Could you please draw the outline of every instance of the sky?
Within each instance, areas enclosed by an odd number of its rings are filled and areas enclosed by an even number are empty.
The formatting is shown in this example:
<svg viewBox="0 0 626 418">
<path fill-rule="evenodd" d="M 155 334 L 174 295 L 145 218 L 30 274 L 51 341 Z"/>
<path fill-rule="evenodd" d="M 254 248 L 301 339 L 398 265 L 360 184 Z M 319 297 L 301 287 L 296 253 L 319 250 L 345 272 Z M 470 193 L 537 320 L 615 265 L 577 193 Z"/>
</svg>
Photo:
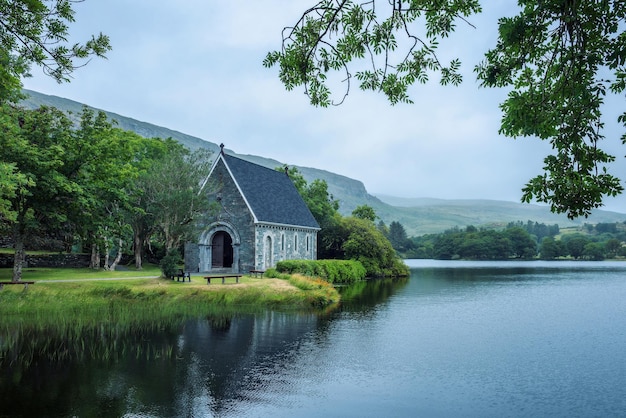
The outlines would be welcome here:
<svg viewBox="0 0 626 418">
<path fill-rule="evenodd" d="M 474 27 L 461 22 L 452 36 L 439 44 L 439 56 L 445 62 L 456 56 L 461 59 L 464 82 L 460 87 L 440 86 L 435 75 L 428 84 L 412 86 L 409 93 L 415 103 L 391 106 L 381 94 L 360 91 L 355 80 L 345 101 L 341 106 L 314 108 L 300 89 L 287 92 L 279 80 L 277 68 L 266 69 L 261 64 L 268 51 L 280 49 L 282 28 L 293 25 L 312 1 L 265 0 L 261 1 L 237 0 L 222 1 L 190 0 L 179 2 L 164 0 L 87 0 L 74 4 L 76 22 L 70 26 L 70 42 L 84 42 L 93 34 L 104 33 L 110 37 L 113 49 L 104 60 L 95 58 L 74 73 L 70 83 L 59 84 L 43 74 L 37 66 L 32 68 L 32 77 L 22 80 L 25 88 L 70 99 L 98 108 L 195 136 L 219 144 L 240 154 L 251 154 L 275 159 L 286 164 L 318 168 L 362 181 L 369 193 L 411 198 L 490 199 L 519 202 L 526 182 L 542 172 L 543 158 L 551 152 L 550 144 L 531 138 L 511 139 L 498 134 L 501 115 L 499 105 L 508 94 L 504 90 L 480 88 L 473 72 L 487 50 L 496 45 L 498 17 L 515 15 L 518 9 L 515 1 L 484 2 L 483 14 L 468 19 Z M 619 158 L 610 168 L 614 174 L 626 181 L 625 150 L 619 139 L 621 131 L 615 120 L 623 106 L 608 106 L 605 149 Z M 626 195 L 605 200 L 606 209 L 626 213 Z M 623 105 L 623 96 L 611 102 Z"/>
</svg>

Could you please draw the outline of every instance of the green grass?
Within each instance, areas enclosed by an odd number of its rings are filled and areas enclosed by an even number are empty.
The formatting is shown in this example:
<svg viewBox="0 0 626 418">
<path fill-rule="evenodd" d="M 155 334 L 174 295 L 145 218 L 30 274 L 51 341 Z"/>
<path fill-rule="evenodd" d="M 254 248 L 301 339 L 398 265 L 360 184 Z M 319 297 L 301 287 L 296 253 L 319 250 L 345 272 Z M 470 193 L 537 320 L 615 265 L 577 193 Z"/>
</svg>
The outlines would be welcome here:
<svg viewBox="0 0 626 418">
<path fill-rule="evenodd" d="M 73 280 L 103 278 L 108 278 L 149 277 L 161 276 L 161 272 L 158 266 L 154 265 L 144 265 L 143 270 L 137 270 L 133 269 L 120 271 L 115 271 L 95 270 L 87 268 L 24 268 L 22 272 L 22 280 L 28 281 L 49 280 Z M 2 268 L 0 271 L 0 280 L 7 281 L 11 280 L 12 276 L 12 268 Z"/>
<path fill-rule="evenodd" d="M 240 314 L 260 312 L 270 309 L 284 311 L 333 310 L 340 298 L 336 289 L 324 281 L 303 277 L 278 279 L 243 276 L 238 284 L 232 283 L 207 285 L 203 277 L 192 277 L 191 282 L 180 282 L 154 277 L 160 273 L 157 268 L 142 271 L 153 277 L 135 278 L 137 271 L 113 272 L 93 272 L 86 269 L 32 269 L 30 278 L 37 283 L 26 288 L 22 286 L 5 286 L 0 295 L 0 364 L 18 361 L 26 365 L 43 356 L 52 360 L 81 357 L 88 357 L 106 360 L 116 358 L 129 350 L 138 350 L 136 355 L 173 358 L 176 352 L 175 343 L 160 349 L 150 345 L 150 332 L 179 328 L 187 319 L 203 317 L 219 322 Z M 103 277 L 103 273 L 109 276 L 132 277 L 124 280 L 87 280 Z M 10 269 L 2 269 L 1 274 L 6 278 L 10 277 Z M 59 281 L 70 278 L 75 281 Z"/>
<path fill-rule="evenodd" d="M 129 321 L 133 316 L 139 318 L 146 312 L 146 318 L 165 318 L 171 315 L 201 314 L 215 308 L 237 310 L 274 308 L 285 309 L 307 309 L 332 304 L 340 299 L 333 286 L 306 278 L 299 280 L 312 282 L 309 286 L 296 283 L 292 286 L 279 284 L 285 280 L 256 278 L 244 274 L 237 285 L 233 283 L 213 283 L 209 286 L 201 276 L 192 277 L 191 282 L 181 282 L 155 277 L 160 274 L 158 269 L 141 271 L 146 277 L 138 279 L 138 271 L 110 272 L 92 272 L 87 269 L 34 269 L 29 275 L 24 275 L 24 280 L 34 280 L 35 284 L 26 289 L 22 286 L 6 286 L 0 292 L 0 316 L 6 324 L 11 317 L 19 322 L 26 320 L 54 323 L 61 317 L 101 318 L 112 306 L 128 312 Z M 10 269 L 1 269 L 0 277 L 10 280 Z M 91 280 L 109 277 L 128 277 L 124 280 Z"/>
</svg>

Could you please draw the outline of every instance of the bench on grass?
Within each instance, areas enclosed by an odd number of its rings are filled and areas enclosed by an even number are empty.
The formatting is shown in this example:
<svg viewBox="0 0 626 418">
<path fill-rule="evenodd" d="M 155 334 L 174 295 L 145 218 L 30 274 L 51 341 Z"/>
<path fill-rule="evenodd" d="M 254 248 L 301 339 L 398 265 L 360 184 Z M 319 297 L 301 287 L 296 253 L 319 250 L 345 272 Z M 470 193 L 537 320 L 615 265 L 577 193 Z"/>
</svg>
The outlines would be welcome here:
<svg viewBox="0 0 626 418">
<path fill-rule="evenodd" d="M 250 270 L 250 274 L 255 276 L 256 278 L 259 275 L 263 276 L 263 275 L 265 272 L 265 270 Z"/>
<path fill-rule="evenodd" d="M 32 281 L 6 281 L 4 282 L 0 282 L 0 290 L 2 290 L 5 284 L 6 285 L 16 285 L 20 284 L 24 285 L 25 290 L 27 288 L 29 284 L 33 284 L 36 282 Z"/>
<path fill-rule="evenodd" d="M 189 282 L 191 281 L 190 278 L 190 274 L 189 272 L 185 272 L 181 269 L 179 269 L 178 272 L 173 275 L 172 276 L 171 278 L 173 281 L 176 277 L 177 282 L 178 280 L 179 282 L 182 277 L 182 281 L 185 282 L 185 278 L 187 278 Z"/>
<path fill-rule="evenodd" d="M 211 279 L 215 279 L 220 278 L 222 279 L 222 284 L 224 284 L 226 278 L 235 278 L 237 284 L 239 279 L 243 275 L 239 274 L 216 274 L 214 275 L 209 276 L 205 276 L 203 277 L 207 280 L 207 284 L 210 284 Z"/>
</svg>

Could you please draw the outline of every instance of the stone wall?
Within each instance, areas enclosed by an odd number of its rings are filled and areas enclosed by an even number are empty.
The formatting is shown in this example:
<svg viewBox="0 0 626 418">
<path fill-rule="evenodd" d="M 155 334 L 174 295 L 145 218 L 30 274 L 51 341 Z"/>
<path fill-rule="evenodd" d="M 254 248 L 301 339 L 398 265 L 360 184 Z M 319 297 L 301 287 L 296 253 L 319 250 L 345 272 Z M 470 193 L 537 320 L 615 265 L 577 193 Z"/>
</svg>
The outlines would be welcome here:
<svg viewBox="0 0 626 418">
<path fill-rule="evenodd" d="M 66 267 L 71 268 L 78 268 L 89 267 L 90 259 L 90 255 L 86 254 L 49 254 L 47 255 L 26 255 L 24 268 L 33 268 L 37 267 L 54 268 Z M 13 268 L 14 254 L 0 254 L 0 268 Z"/>
<path fill-rule="evenodd" d="M 232 272 L 246 272 L 254 268 L 254 246 L 255 242 L 254 227 L 254 220 L 240 192 L 221 159 L 213 170 L 205 188 L 207 199 L 218 208 L 216 214 L 208 218 L 204 224 L 200 225 L 199 242 L 195 243 L 186 243 L 185 248 L 185 269 L 192 272 L 208 270 L 198 267 L 207 264 L 207 260 L 203 260 L 210 252 L 203 252 L 204 248 L 210 247 L 213 234 L 216 229 L 235 231 L 229 234 L 233 241 L 233 245 L 237 245 L 235 252 L 238 258 L 232 267 Z"/>
<path fill-rule="evenodd" d="M 194 273 L 199 271 L 198 266 L 200 262 L 199 257 L 199 245 L 196 243 L 186 242 L 184 248 L 184 270 L 187 272 L 192 272 Z"/>
<path fill-rule="evenodd" d="M 239 235 L 240 240 L 239 251 L 239 260 L 238 271 L 246 272 L 254 268 L 254 220 L 250 211 L 236 184 L 228 172 L 224 163 L 220 160 L 215 169 L 215 173 L 219 181 L 219 185 L 215 199 L 220 199 L 219 203 L 221 208 L 218 218 L 232 225 Z"/>
<path fill-rule="evenodd" d="M 298 259 L 304 259 L 315 260 L 317 257 L 317 250 L 316 231 L 304 228 L 289 227 L 285 227 L 278 225 L 270 225 L 258 224 L 256 230 L 256 238 L 255 242 L 256 252 L 256 260 L 255 258 L 256 269 L 265 269 L 275 266 L 277 262 L 285 260 Z"/>
</svg>

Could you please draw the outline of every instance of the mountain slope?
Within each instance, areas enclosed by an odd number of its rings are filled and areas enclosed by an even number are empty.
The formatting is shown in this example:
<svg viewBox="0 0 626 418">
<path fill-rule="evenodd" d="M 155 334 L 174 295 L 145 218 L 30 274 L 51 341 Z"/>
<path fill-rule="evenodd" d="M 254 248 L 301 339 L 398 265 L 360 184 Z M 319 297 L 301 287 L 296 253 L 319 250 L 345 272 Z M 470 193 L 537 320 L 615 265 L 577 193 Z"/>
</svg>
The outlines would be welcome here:
<svg viewBox="0 0 626 418">
<path fill-rule="evenodd" d="M 403 225 L 410 236 L 440 232 L 456 226 L 463 227 L 468 225 L 481 226 L 502 226 L 510 222 L 531 220 L 535 222 L 550 224 L 558 224 L 562 227 L 581 225 L 585 223 L 614 222 L 626 222 L 626 214 L 599 210 L 587 219 L 569 220 L 563 215 L 552 214 L 548 207 L 510 202 L 486 200 L 448 200 L 425 198 L 408 199 L 382 195 L 374 196 L 369 194 L 362 182 L 320 169 L 298 166 L 297 168 L 308 182 L 318 179 L 327 181 L 329 191 L 340 203 L 340 212 L 345 215 L 350 214 L 358 205 L 368 205 L 374 208 L 379 217 L 388 225 L 393 221 L 398 221 Z M 121 129 L 133 131 L 142 136 L 147 137 L 173 138 L 191 149 L 206 148 L 218 153 L 219 145 L 196 137 L 110 112 L 104 111 L 109 118 L 116 121 Z M 77 102 L 28 90 L 23 91 L 29 97 L 20 103 L 27 108 L 36 108 L 43 105 L 52 106 L 72 114 L 77 119 L 84 105 Z M 239 157 L 270 168 L 284 166 L 282 162 L 270 158 L 232 153 Z"/>
</svg>

